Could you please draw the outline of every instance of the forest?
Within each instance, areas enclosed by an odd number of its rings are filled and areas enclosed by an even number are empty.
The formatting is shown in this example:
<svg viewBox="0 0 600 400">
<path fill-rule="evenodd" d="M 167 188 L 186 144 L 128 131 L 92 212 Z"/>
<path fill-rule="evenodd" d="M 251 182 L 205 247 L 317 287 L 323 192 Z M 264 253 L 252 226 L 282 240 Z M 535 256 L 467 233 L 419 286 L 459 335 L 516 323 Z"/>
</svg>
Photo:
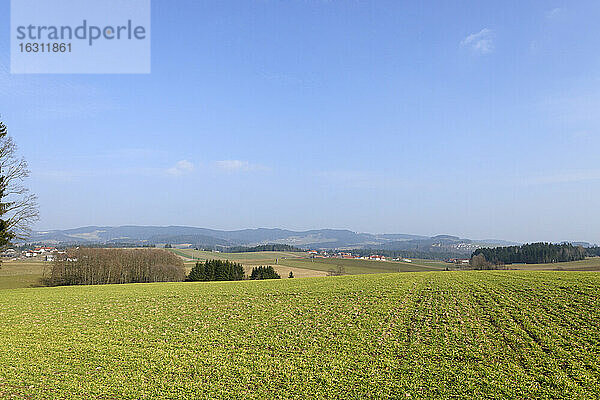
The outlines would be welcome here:
<svg viewBox="0 0 600 400">
<path fill-rule="evenodd" d="M 542 243 L 532 243 L 519 246 L 513 246 L 490 248 L 483 248 L 475 250 L 472 255 L 472 260 L 477 256 L 483 256 L 487 262 L 494 264 L 511 264 L 516 263 L 535 264 L 565 262 L 576 261 L 585 259 L 587 253 L 585 248 L 567 243 L 562 244 Z"/>
</svg>

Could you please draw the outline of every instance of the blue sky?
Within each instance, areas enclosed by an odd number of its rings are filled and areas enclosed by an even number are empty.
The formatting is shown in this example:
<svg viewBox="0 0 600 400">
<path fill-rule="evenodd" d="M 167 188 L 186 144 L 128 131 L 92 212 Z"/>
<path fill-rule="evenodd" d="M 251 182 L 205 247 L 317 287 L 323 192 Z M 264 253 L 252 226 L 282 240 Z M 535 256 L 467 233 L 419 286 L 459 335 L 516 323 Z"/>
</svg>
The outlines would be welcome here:
<svg viewBox="0 0 600 400">
<path fill-rule="evenodd" d="M 585 240 L 600 243 L 600 167 L 598 163 L 600 108 L 600 3 L 594 1 L 564 2 L 476 2 L 320 1 L 181 1 L 152 0 L 152 73 L 148 75 L 9 75 L 9 1 L 0 0 L 0 113 L 31 167 L 30 187 L 39 197 L 41 216 L 37 229 L 66 228 L 87 225 L 187 225 L 226 229 L 273 227 L 300 229 L 331 227 L 370 232 L 446 233 L 475 238 L 499 238 L 523 241 L 552 240 Z"/>
</svg>

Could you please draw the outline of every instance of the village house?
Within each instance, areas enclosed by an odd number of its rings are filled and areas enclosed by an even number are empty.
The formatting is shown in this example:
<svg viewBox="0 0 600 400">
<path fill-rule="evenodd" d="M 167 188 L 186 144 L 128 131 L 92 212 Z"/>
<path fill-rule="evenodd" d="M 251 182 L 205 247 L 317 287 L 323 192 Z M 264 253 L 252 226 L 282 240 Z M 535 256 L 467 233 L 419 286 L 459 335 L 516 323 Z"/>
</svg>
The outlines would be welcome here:
<svg viewBox="0 0 600 400">
<path fill-rule="evenodd" d="M 54 247 L 38 247 L 34 249 L 33 252 L 37 254 L 41 254 L 48 253 L 56 251 L 56 248 Z"/>
<path fill-rule="evenodd" d="M 1 257 L 10 258 L 14 257 L 18 254 L 17 253 L 15 249 L 8 249 L 3 252 L 2 251 Z"/>
</svg>

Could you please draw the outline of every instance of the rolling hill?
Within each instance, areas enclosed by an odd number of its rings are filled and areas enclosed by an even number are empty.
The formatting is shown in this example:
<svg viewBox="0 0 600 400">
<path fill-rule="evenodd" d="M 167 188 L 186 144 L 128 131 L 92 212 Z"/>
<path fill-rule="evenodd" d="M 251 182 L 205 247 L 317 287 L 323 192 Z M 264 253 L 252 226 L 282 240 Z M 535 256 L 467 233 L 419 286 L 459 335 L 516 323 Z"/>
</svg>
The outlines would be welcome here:
<svg viewBox="0 0 600 400">
<path fill-rule="evenodd" d="M 202 247 L 252 246 L 264 244 L 285 244 L 301 248 L 321 249 L 362 248 L 393 250 L 416 250 L 426 252 L 454 252 L 460 254 L 469 254 L 475 249 L 481 246 L 492 246 L 513 242 L 499 241 L 479 241 L 447 235 L 441 235 L 430 237 L 407 234 L 377 234 L 353 232 L 349 230 L 325 229 L 301 231 L 261 228 L 229 231 L 183 226 L 90 226 L 73 229 L 44 231 L 35 232 L 29 241 L 32 243 L 63 244 L 79 244 L 104 243 L 108 244 L 125 243 L 140 245 L 159 245 L 168 244 Z"/>
</svg>

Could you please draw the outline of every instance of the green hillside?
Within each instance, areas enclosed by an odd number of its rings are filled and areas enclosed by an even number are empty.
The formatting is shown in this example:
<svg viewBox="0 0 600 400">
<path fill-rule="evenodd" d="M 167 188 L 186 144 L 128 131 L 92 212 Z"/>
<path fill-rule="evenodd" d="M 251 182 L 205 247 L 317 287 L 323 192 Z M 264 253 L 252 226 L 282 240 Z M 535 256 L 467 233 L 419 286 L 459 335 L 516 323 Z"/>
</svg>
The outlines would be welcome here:
<svg viewBox="0 0 600 400">
<path fill-rule="evenodd" d="M 600 398 L 600 274 L 585 272 L 507 272 L 445 272 L 362 275 L 340 277 L 221 283 L 187 283 L 92 286 L 0 290 L 0 398 L 71 399 L 306 398 L 587 398 Z"/>
</svg>

